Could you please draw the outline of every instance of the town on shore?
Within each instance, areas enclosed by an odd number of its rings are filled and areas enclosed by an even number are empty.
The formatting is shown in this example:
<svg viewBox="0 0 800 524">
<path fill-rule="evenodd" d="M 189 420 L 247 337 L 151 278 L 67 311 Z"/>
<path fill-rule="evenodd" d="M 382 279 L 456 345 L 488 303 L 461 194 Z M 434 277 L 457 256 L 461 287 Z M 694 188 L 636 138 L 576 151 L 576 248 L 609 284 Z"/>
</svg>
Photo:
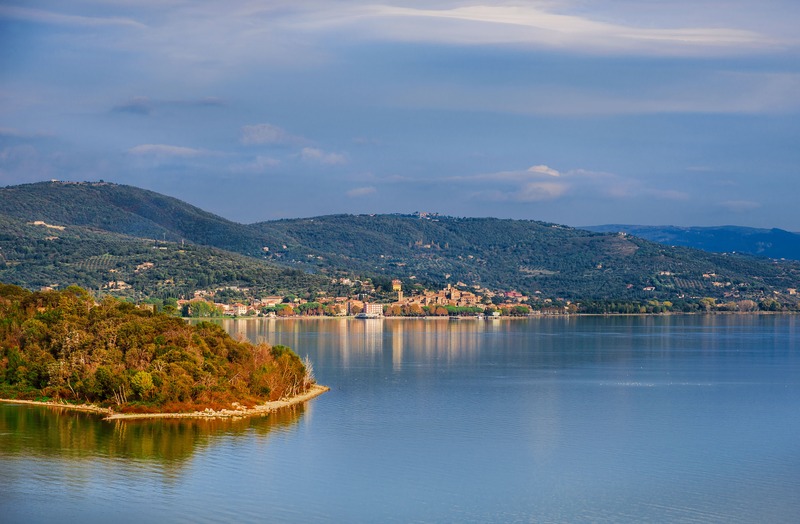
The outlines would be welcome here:
<svg viewBox="0 0 800 524">
<path fill-rule="evenodd" d="M 345 296 L 333 296 L 324 291 L 316 291 L 303 298 L 293 294 L 282 296 L 278 295 L 258 297 L 250 296 L 247 289 L 226 287 L 215 291 L 205 290 L 195 291 L 193 298 L 176 300 L 174 305 L 184 317 L 267 317 L 271 318 L 305 316 L 313 316 L 374 318 L 378 317 L 519 316 L 527 316 L 533 314 L 563 314 L 570 311 L 570 304 L 561 304 L 549 299 L 532 299 L 540 305 L 537 309 L 530 305 L 531 298 L 517 291 L 494 291 L 474 285 L 470 290 L 466 284 L 447 285 L 444 289 L 430 290 L 416 285 L 407 296 L 403 289 L 403 281 L 396 279 L 391 281 L 391 289 L 387 291 L 376 288 L 370 280 L 354 280 L 343 278 L 336 282 L 355 291 Z M 230 302 L 231 295 L 236 295 L 244 300 Z"/>
<path fill-rule="evenodd" d="M 334 283 L 348 293 L 336 294 L 321 290 L 311 291 L 304 297 L 293 294 L 283 295 L 258 296 L 246 288 L 229 286 L 213 290 L 197 290 L 191 297 L 174 300 L 170 303 L 150 300 L 149 308 L 167 307 L 184 317 L 260 317 L 275 318 L 298 317 L 353 317 L 362 318 L 391 317 L 512 317 L 582 314 L 641 314 L 709 312 L 775 312 L 787 309 L 776 300 L 764 299 L 759 302 L 732 298 L 725 302 L 706 297 L 692 297 L 685 300 L 666 301 L 652 300 L 642 303 L 621 301 L 615 302 L 576 302 L 561 298 L 546 298 L 538 291 L 529 296 L 515 290 L 493 290 L 477 285 L 469 286 L 461 282 L 433 290 L 396 279 L 381 286 L 375 286 L 370 279 L 360 280 L 341 278 Z M 797 294 L 793 288 L 789 293 Z"/>
</svg>

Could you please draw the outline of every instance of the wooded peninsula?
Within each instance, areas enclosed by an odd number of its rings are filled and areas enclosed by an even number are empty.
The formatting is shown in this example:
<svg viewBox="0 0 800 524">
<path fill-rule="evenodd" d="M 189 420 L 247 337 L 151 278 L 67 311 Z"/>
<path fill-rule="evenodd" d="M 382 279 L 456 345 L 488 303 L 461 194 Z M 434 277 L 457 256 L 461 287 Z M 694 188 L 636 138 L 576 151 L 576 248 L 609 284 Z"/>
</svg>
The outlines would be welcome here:
<svg viewBox="0 0 800 524">
<path fill-rule="evenodd" d="M 69 404 L 91 404 L 112 412 L 129 414 L 206 412 L 243 413 L 259 412 L 257 406 L 283 406 L 274 402 L 295 398 L 306 399 L 326 389 L 316 386 L 310 362 L 301 360 L 290 348 L 280 345 L 256 344 L 233 339 L 218 325 L 208 322 L 190 325 L 180 318 L 142 308 L 107 296 L 98 303 L 86 290 L 74 285 L 60 291 L 32 292 L 13 285 L 0 284 L 0 398 L 63 402 Z"/>
</svg>

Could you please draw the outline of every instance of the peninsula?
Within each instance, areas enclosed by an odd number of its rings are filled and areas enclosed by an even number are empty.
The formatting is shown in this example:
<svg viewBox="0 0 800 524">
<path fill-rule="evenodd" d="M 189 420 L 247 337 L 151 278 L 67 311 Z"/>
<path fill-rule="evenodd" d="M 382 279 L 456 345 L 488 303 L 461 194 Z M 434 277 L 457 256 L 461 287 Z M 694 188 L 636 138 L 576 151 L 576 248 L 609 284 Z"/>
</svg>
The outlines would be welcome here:
<svg viewBox="0 0 800 524">
<path fill-rule="evenodd" d="M 255 344 L 231 338 L 219 325 L 207 322 L 191 325 L 178 318 L 108 297 L 97 303 L 87 291 L 75 286 L 59 291 L 32 292 L 16 286 L 0 284 L 0 397 L 16 402 L 27 401 L 102 413 L 114 418 L 182 416 L 241 416 L 263 414 L 308 400 L 328 390 L 316 384 L 310 362 L 301 360 L 290 348 L 281 345 Z"/>
</svg>

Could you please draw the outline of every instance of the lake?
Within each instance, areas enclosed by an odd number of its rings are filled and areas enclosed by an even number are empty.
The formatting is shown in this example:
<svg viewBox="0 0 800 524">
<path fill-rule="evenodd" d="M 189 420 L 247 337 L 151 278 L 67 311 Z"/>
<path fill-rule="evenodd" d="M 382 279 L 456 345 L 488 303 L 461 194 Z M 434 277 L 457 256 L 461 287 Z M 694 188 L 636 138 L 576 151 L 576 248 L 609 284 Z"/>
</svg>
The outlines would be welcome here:
<svg viewBox="0 0 800 524">
<path fill-rule="evenodd" d="M 527 320 L 221 320 L 231 334 L 288 345 L 313 361 L 317 380 L 333 389 L 303 406 L 263 418 L 209 421 L 101 421 L 97 416 L 47 408 L 0 404 L 0 522 L 8 522 L 666 522 L 800 522 L 800 317 L 777 315 L 539 318 Z"/>
</svg>

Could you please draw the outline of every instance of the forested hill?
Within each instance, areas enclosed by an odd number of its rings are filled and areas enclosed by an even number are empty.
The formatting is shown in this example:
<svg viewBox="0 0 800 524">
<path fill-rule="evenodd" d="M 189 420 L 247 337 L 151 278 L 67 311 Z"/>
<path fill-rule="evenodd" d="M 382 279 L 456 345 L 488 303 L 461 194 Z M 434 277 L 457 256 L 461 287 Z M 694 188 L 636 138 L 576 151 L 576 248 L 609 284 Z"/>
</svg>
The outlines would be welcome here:
<svg viewBox="0 0 800 524">
<path fill-rule="evenodd" d="M 760 299 L 800 288 L 800 264 L 739 255 L 719 254 L 665 245 L 624 234 L 597 233 L 538 221 L 443 217 L 432 215 L 341 215 L 271 221 L 248 225 L 234 223 L 169 197 L 128 186 L 100 183 L 69 183 L 51 182 L 0 189 L 0 212 L 23 233 L 7 233 L 0 255 L 15 245 L 17 259 L 4 261 L 5 281 L 19 283 L 13 276 L 27 267 L 24 263 L 50 248 L 54 264 L 70 256 L 77 267 L 82 259 L 106 263 L 105 254 L 124 258 L 124 241 L 118 239 L 115 253 L 103 245 L 80 244 L 84 254 L 76 257 L 77 244 L 46 245 L 46 236 L 66 239 L 71 231 L 87 241 L 93 233 L 112 232 L 152 239 L 171 240 L 176 251 L 192 243 L 233 251 L 292 268 L 295 283 L 301 282 L 301 272 L 403 279 L 433 287 L 460 282 L 496 290 L 516 290 L 537 296 L 578 300 L 673 300 L 680 297 L 745 298 Z M 218 273 L 211 274 L 221 262 L 209 259 L 208 263 L 192 262 L 209 286 L 218 285 Z M 48 226 L 33 226 L 36 221 L 67 227 L 64 233 L 46 231 Z M 40 227 L 39 234 L 22 227 L 28 227 Z M 198 245 L 190 251 L 201 258 Z M 76 279 L 72 283 L 95 286 Z M 28 238 L 20 245 L 19 234 Z M 169 281 L 168 273 L 158 277 Z M 30 240 L 36 233 L 42 238 Z"/>
<path fill-rule="evenodd" d="M 244 287 L 265 295 L 303 294 L 312 289 L 324 289 L 330 279 L 295 268 L 279 266 L 274 263 L 211 247 L 178 242 L 137 238 L 81 226 L 50 224 L 46 222 L 34 224 L 0 214 L 0 281 L 34 289 L 45 287 L 63 288 L 72 284 L 136 300 L 189 296 L 196 290 L 223 287 Z"/>
<path fill-rule="evenodd" d="M 519 289 L 525 292 L 572 299 L 626 300 L 673 299 L 682 295 L 722 298 L 731 294 L 756 298 L 776 291 L 783 293 L 800 285 L 800 264 L 780 263 L 748 256 L 715 254 L 687 248 L 666 246 L 624 234 L 602 234 L 543 222 L 486 218 L 425 217 L 405 215 L 336 215 L 304 219 L 272 221 L 251 225 L 266 236 L 289 238 L 288 247 L 301 246 L 316 253 L 318 257 L 297 259 L 307 265 L 344 267 L 402 277 L 414 277 L 438 284 L 461 282 L 502 289 Z"/>
<path fill-rule="evenodd" d="M 177 242 L 185 241 L 255 256 L 262 250 L 261 239 L 246 226 L 230 221 L 174 198 L 150 191 L 130 186 L 99 182 L 72 183 L 68 182 L 44 182 L 0 188 L 0 214 L 26 221 L 42 221 L 50 224 L 83 226 L 136 237 Z"/>
<path fill-rule="evenodd" d="M 734 226 L 702 227 L 652 226 L 610 224 L 612 225 L 590 226 L 585 229 L 597 232 L 623 232 L 663 244 L 690 247 L 713 252 L 742 253 L 777 259 L 785 258 L 800 261 L 800 234 L 778 229 L 763 229 Z"/>
</svg>

